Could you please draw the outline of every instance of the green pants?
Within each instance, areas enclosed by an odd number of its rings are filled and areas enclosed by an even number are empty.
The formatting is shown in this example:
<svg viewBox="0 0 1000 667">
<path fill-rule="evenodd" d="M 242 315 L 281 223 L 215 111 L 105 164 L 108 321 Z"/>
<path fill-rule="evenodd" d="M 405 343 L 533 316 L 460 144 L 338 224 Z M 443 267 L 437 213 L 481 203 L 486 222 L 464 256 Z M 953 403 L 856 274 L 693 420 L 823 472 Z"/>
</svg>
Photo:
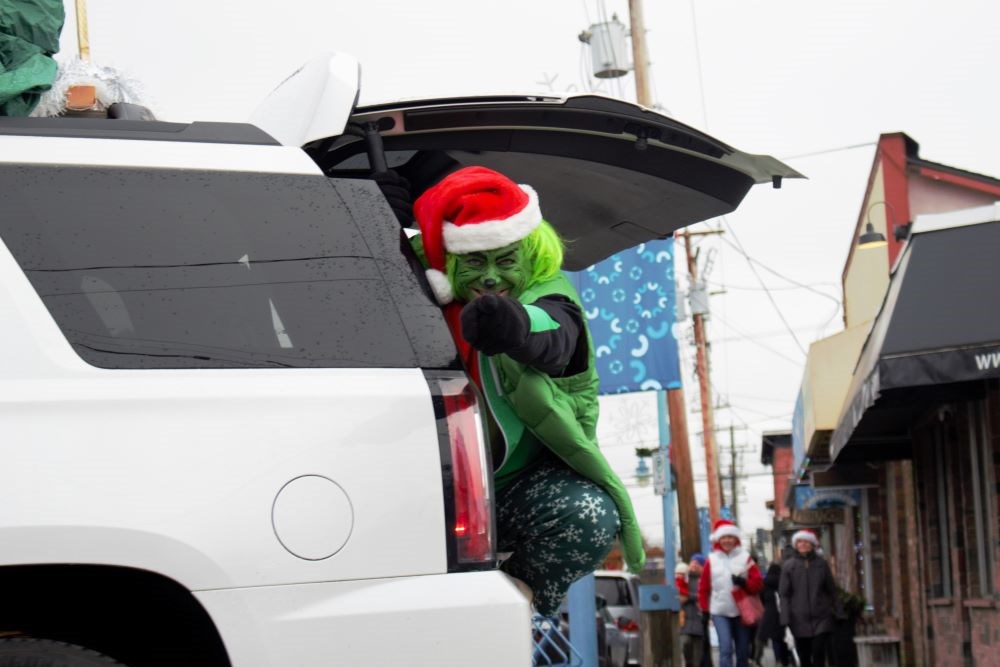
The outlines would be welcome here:
<svg viewBox="0 0 1000 667">
<path fill-rule="evenodd" d="M 499 552 L 513 552 L 501 567 L 505 572 L 526 582 L 534 592 L 534 605 L 538 612 L 547 616 L 555 615 L 570 585 L 579 578 L 599 568 L 612 546 L 620 525 L 617 509 L 610 496 L 595 484 L 572 471 L 559 461 L 548 460 L 529 470 L 498 493 L 497 514 Z"/>
</svg>

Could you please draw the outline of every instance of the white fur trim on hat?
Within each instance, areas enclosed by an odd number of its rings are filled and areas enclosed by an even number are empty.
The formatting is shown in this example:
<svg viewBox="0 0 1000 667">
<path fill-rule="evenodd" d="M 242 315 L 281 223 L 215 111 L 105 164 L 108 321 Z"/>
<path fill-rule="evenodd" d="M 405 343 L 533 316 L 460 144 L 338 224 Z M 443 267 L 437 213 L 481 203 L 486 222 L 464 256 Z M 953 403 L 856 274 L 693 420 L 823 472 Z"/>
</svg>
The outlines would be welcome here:
<svg viewBox="0 0 1000 667">
<path fill-rule="evenodd" d="M 506 219 L 485 221 L 460 225 L 445 221 L 442 228 L 444 246 L 449 253 L 457 254 L 498 249 L 524 239 L 541 223 L 542 219 L 537 194 L 530 186 L 519 184 L 520 188 L 527 194 L 529 200 L 524 208 Z"/>
<path fill-rule="evenodd" d="M 451 284 L 445 273 L 436 269 L 427 269 L 425 273 L 434 294 L 438 301 L 439 305 L 445 305 L 454 300 L 454 295 Z"/>
<path fill-rule="evenodd" d="M 677 564 L 675 567 L 675 574 L 679 574 L 683 575 L 688 573 L 689 569 L 688 565 L 682 562 Z"/>
<path fill-rule="evenodd" d="M 801 530 L 792 535 L 792 543 L 793 547 L 798 541 L 803 540 L 812 543 L 815 547 L 819 547 L 819 542 L 816 536 L 813 532 L 806 530 Z"/>
<path fill-rule="evenodd" d="M 741 536 L 739 528 L 735 525 L 728 524 L 721 526 L 710 535 L 711 542 L 717 542 L 721 537 L 728 536 L 735 537 L 739 539 Z"/>
</svg>

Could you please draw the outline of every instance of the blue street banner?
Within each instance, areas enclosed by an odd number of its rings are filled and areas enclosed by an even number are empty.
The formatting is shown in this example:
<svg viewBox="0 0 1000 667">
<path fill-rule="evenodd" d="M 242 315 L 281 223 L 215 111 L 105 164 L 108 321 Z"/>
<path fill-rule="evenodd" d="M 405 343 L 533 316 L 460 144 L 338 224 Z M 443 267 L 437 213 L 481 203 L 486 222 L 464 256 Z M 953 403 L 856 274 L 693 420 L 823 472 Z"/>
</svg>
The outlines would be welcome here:
<svg viewBox="0 0 1000 667">
<path fill-rule="evenodd" d="M 593 340 L 601 394 L 671 389 L 681 387 L 676 320 L 676 293 L 674 279 L 673 238 L 645 243 L 614 255 L 580 272 L 565 272 L 579 293 Z"/>
</svg>

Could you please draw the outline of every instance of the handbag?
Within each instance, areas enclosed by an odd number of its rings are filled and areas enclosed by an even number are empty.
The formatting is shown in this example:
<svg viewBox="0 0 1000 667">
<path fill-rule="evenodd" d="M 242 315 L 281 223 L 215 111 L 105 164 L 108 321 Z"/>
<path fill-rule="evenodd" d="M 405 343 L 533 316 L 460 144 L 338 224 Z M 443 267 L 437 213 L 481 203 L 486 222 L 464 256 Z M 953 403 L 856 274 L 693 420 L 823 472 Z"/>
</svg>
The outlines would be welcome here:
<svg viewBox="0 0 1000 667">
<path fill-rule="evenodd" d="M 743 625 L 748 626 L 753 626 L 758 624 L 764 615 L 764 608 L 759 595 L 747 593 L 742 587 L 735 587 L 732 592 L 735 603 L 740 613 L 740 619 Z"/>
</svg>

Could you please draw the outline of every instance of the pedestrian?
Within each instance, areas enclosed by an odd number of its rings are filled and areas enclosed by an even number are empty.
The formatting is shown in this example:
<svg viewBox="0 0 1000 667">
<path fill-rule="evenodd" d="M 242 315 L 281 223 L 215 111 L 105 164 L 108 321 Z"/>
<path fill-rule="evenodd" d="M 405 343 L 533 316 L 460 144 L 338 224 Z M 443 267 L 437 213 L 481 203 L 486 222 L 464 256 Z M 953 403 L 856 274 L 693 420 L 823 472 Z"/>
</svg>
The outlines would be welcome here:
<svg viewBox="0 0 1000 667">
<path fill-rule="evenodd" d="M 735 667 L 747 667 L 749 663 L 750 645 L 754 628 L 743 624 L 733 591 L 739 587 L 745 595 L 758 595 L 764 586 L 760 572 L 747 550 L 742 547 L 740 540 L 740 530 L 732 521 L 721 519 L 715 522 L 710 538 L 713 543 L 713 549 L 706 562 L 699 584 L 699 605 L 704 617 L 710 615 L 718 637 L 720 667 L 733 667 L 735 658 Z"/>
<path fill-rule="evenodd" d="M 816 553 L 819 541 L 814 530 L 804 529 L 795 533 L 791 540 L 796 554 L 783 563 L 779 586 L 780 612 L 781 625 L 789 627 L 795 639 L 795 646 L 801 667 L 825 667 L 830 635 L 833 629 L 833 618 L 836 595 L 836 585 L 830 568 L 826 561 Z"/>
<path fill-rule="evenodd" d="M 682 608 L 683 620 L 680 632 L 681 650 L 685 667 L 702 667 L 705 653 L 707 629 L 703 623 L 698 604 L 698 593 L 700 580 L 705 557 L 701 554 L 694 554 L 687 566 L 684 594 L 680 598 Z"/>
<path fill-rule="evenodd" d="M 782 568 L 780 564 L 774 562 L 769 567 L 764 578 L 764 588 L 760 595 L 764 608 L 764 615 L 758 627 L 757 634 L 757 640 L 762 646 L 771 645 L 777 665 L 789 666 L 790 657 L 785 641 L 785 628 L 781 625 L 778 604 L 778 591 Z"/>
<path fill-rule="evenodd" d="M 475 166 L 456 170 L 422 193 L 412 207 L 421 232 L 412 242 L 425 267 L 428 281 L 450 327 L 462 363 L 481 390 L 487 408 L 481 412 L 498 467 L 494 472 L 498 550 L 513 554 L 500 565 L 544 616 L 554 616 L 571 583 L 600 566 L 618 534 L 629 570 L 641 571 L 645 558 L 641 535 L 628 492 L 599 449 L 596 434 L 598 414 L 598 382 L 591 339 L 578 295 L 561 270 L 564 244 L 552 226 L 543 219 L 536 191 L 491 169 Z M 405 187 L 394 197 L 405 221 Z"/>
<path fill-rule="evenodd" d="M 682 601 L 688 596 L 689 592 L 688 576 L 689 568 L 688 564 L 684 562 L 679 562 L 675 567 L 675 586 L 677 587 L 679 596 Z"/>
</svg>

